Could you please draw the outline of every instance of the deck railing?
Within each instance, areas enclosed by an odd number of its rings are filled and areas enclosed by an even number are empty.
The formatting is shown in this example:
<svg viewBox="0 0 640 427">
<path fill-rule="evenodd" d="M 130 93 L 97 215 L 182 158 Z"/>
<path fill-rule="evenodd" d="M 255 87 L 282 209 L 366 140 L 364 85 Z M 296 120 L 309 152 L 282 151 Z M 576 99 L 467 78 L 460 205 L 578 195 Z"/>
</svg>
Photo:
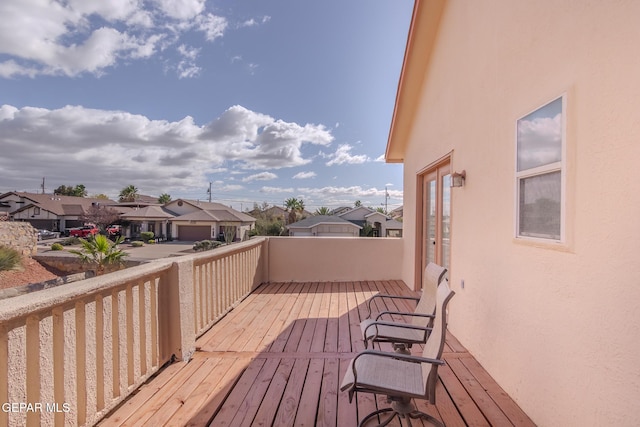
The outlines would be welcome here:
<svg viewBox="0 0 640 427">
<path fill-rule="evenodd" d="M 252 240 L 247 243 L 233 245 L 228 248 L 212 251 L 215 255 L 195 259 L 193 263 L 193 289 L 195 315 L 194 323 L 196 336 L 200 336 L 205 332 L 218 320 L 233 308 L 253 290 L 263 282 L 266 262 L 266 238 Z"/>
<path fill-rule="evenodd" d="M 195 349 L 195 340 L 260 284 L 271 280 L 297 282 L 311 281 L 394 279 L 399 277 L 402 260 L 402 247 L 400 239 L 381 239 L 257 238 L 249 241 L 202 253 L 157 261 L 63 286 L 0 301 L 0 425 L 93 425 L 106 413 L 117 405 L 171 359 L 189 360 Z"/>
</svg>

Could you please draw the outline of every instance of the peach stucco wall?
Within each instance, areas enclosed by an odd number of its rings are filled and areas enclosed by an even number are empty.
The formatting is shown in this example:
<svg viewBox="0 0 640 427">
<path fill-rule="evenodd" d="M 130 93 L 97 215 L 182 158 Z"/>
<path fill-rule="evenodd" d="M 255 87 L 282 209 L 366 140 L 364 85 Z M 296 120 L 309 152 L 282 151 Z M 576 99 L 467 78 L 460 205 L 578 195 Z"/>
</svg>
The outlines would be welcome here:
<svg viewBox="0 0 640 427">
<path fill-rule="evenodd" d="M 451 282 L 456 295 L 450 306 L 450 329 L 539 426 L 637 425 L 640 414 L 640 260 L 640 2 L 634 1 L 574 1 L 450 0 L 445 3 L 419 106 L 404 155 L 404 237 L 403 280 L 412 284 L 415 270 L 416 173 L 451 152 L 453 170 L 467 172 L 466 186 L 452 190 Z M 565 93 L 567 102 L 566 213 L 566 242 L 561 244 L 533 244 L 515 238 L 515 120 Z"/>
</svg>

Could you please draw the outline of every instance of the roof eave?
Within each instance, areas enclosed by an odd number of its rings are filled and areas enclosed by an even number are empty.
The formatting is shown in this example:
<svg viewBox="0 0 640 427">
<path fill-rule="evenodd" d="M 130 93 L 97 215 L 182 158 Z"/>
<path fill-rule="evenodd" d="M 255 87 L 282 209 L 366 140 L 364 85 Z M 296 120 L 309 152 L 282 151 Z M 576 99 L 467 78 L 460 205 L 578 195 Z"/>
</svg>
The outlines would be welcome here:
<svg viewBox="0 0 640 427">
<path fill-rule="evenodd" d="M 403 163 L 406 149 L 417 111 L 429 63 L 435 44 L 439 24 L 446 0 L 415 0 L 403 63 L 401 70 L 385 155 L 385 162 L 390 163 Z"/>
</svg>

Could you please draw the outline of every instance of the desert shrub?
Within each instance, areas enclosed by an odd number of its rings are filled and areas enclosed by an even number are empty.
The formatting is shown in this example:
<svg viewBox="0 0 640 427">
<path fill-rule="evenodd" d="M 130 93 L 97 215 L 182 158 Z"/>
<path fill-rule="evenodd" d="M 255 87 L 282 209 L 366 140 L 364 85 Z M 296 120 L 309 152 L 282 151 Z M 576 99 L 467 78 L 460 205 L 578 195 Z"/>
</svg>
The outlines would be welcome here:
<svg viewBox="0 0 640 427">
<path fill-rule="evenodd" d="M 145 244 L 141 241 L 133 241 L 132 243 L 131 241 L 131 246 L 134 247 L 141 247 Z"/>
<path fill-rule="evenodd" d="M 148 242 L 146 243 L 150 244 L 154 244 L 156 243 L 155 239 L 150 239 L 146 241 Z"/>
<path fill-rule="evenodd" d="M 4 246 L 0 246 L 0 271 L 11 270 L 17 268 L 21 263 L 21 257 L 20 253 L 16 250 L 12 248 Z"/>
<path fill-rule="evenodd" d="M 147 232 L 142 232 L 141 231 L 140 236 L 143 241 L 147 241 L 147 242 L 155 237 L 155 236 L 154 232 L 146 231 Z"/>
<path fill-rule="evenodd" d="M 206 240 L 202 240 L 204 241 L 199 241 L 194 243 L 193 250 L 196 251 L 203 251 L 210 250 L 216 248 L 221 245 L 222 245 L 222 242 L 216 241 Z"/>
<path fill-rule="evenodd" d="M 68 246 L 79 245 L 80 243 L 80 239 L 77 237 L 73 236 L 65 239 L 60 242 L 59 243 L 64 246 Z"/>
<path fill-rule="evenodd" d="M 53 243 L 51 246 L 51 250 L 56 251 L 63 250 L 63 245 L 59 243 Z"/>
</svg>

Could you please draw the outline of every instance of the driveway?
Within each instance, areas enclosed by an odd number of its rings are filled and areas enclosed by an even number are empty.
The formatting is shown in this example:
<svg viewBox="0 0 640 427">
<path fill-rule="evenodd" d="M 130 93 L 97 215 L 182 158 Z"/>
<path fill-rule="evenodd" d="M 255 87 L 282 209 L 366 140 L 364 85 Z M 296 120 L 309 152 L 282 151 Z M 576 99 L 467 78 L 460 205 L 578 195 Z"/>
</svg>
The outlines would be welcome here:
<svg viewBox="0 0 640 427">
<path fill-rule="evenodd" d="M 194 252 L 192 248 L 194 242 L 182 241 L 167 242 L 154 244 L 145 244 L 141 247 L 134 247 L 127 243 L 123 243 L 118 247 L 128 253 L 127 260 L 136 261 L 147 261 L 157 259 L 181 256 L 189 254 Z M 52 240 L 42 242 L 38 242 L 37 255 L 58 256 L 64 257 L 67 256 L 75 257 L 77 256 L 69 253 L 67 249 L 79 249 L 79 246 L 65 247 L 64 251 L 54 251 L 50 250 Z"/>
</svg>

